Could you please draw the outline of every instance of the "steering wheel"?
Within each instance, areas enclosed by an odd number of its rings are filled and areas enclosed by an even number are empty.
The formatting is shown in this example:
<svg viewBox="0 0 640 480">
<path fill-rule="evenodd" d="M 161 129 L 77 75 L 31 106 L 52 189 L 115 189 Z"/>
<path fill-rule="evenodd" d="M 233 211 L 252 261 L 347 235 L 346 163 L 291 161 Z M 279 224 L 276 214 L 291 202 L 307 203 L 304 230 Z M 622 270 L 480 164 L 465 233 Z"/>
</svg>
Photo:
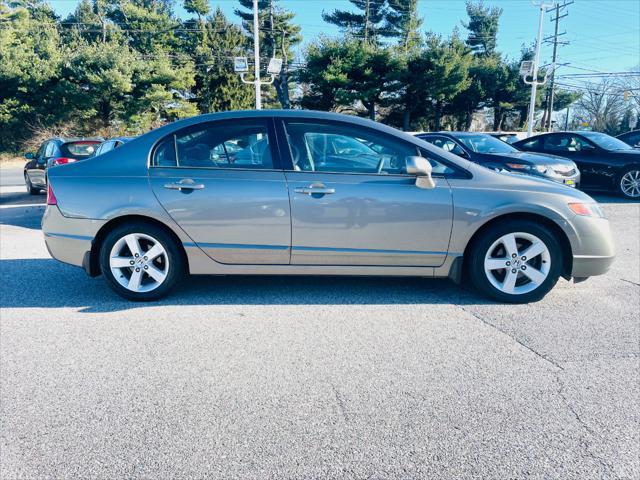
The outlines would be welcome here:
<svg viewBox="0 0 640 480">
<path fill-rule="evenodd" d="M 379 161 L 376 169 L 376 173 L 379 174 L 381 173 L 384 167 L 385 160 L 384 157 L 381 157 L 380 161 Z"/>
</svg>

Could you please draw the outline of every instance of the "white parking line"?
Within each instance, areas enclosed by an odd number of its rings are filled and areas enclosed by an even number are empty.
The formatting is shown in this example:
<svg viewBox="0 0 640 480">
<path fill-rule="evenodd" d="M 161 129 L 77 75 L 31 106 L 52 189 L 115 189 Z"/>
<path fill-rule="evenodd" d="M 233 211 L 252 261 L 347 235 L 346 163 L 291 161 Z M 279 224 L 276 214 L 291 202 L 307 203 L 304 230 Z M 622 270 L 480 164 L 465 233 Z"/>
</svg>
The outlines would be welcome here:
<svg viewBox="0 0 640 480">
<path fill-rule="evenodd" d="M 37 207 L 42 207 L 46 206 L 46 203 L 43 203 L 39 204 L 26 204 L 6 205 L 0 205 L 0 209 L 20 208 Z"/>
<path fill-rule="evenodd" d="M 9 186 L 0 186 L 0 193 L 23 193 L 27 194 L 26 190 L 24 186 L 25 185 L 13 185 Z"/>
</svg>

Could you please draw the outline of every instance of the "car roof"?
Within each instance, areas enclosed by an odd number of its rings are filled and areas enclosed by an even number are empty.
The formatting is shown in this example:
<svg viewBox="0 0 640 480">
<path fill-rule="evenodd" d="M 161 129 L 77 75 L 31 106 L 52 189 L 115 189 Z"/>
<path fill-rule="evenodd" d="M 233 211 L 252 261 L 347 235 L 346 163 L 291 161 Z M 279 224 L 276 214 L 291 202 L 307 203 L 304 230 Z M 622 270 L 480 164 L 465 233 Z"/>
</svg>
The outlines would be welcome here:
<svg viewBox="0 0 640 480">
<path fill-rule="evenodd" d="M 437 132 L 427 132 L 420 134 L 423 135 L 438 135 L 461 136 L 469 136 L 486 135 L 490 135 L 489 133 L 483 132 L 477 132 L 455 131 L 439 131 Z"/>
</svg>

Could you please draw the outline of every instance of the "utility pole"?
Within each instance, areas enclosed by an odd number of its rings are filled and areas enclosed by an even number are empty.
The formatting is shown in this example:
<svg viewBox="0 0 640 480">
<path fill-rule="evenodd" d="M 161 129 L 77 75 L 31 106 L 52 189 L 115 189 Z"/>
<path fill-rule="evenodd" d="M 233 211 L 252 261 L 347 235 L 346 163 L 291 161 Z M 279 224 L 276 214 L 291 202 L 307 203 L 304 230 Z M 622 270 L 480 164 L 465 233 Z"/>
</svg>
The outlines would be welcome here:
<svg viewBox="0 0 640 480">
<path fill-rule="evenodd" d="M 547 114 L 545 115 L 546 121 L 546 127 L 547 131 L 551 131 L 551 118 L 553 111 L 555 88 L 555 73 L 557 58 L 557 53 L 558 45 L 567 45 L 569 42 L 561 42 L 558 40 L 559 36 L 565 35 L 567 32 L 559 33 L 559 23 L 561 19 L 567 17 L 568 13 L 560 15 L 561 11 L 573 3 L 573 0 L 569 1 L 565 1 L 562 5 L 556 3 L 555 7 L 547 10 L 548 13 L 555 10 L 555 17 L 550 20 L 555 23 L 554 35 L 544 40 L 549 43 L 550 38 L 553 38 L 553 43 L 552 68 L 549 93 L 546 109 Z"/>
<path fill-rule="evenodd" d="M 255 99 L 256 110 L 261 110 L 262 106 L 261 97 L 260 65 L 259 31 L 258 0 L 253 0 L 253 11 L 254 17 L 253 22 L 254 44 L 254 56 L 255 60 L 254 71 Z"/>
<path fill-rule="evenodd" d="M 542 0 L 539 4 L 532 3 L 540 8 L 538 30 L 532 74 L 532 80 L 528 82 L 525 76 L 525 83 L 530 83 L 532 85 L 531 96 L 528 115 L 528 126 L 527 137 L 531 137 L 533 130 L 533 125 L 535 117 L 535 109 L 537 89 L 538 85 L 542 85 L 546 82 L 546 78 L 541 82 L 538 81 L 538 75 L 540 63 L 540 52 L 542 40 L 543 28 L 543 24 L 545 9 L 555 4 L 556 3 L 546 3 Z"/>
</svg>

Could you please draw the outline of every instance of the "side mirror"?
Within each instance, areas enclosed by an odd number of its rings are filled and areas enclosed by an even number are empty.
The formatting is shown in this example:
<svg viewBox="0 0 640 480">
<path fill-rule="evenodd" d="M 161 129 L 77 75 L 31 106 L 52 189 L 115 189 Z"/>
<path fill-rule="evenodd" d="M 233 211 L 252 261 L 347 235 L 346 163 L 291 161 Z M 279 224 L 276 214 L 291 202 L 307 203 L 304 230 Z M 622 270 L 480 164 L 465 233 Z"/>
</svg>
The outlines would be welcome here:
<svg viewBox="0 0 640 480">
<path fill-rule="evenodd" d="M 581 150 L 583 152 L 593 152 L 597 149 L 593 146 L 588 144 L 583 144 Z"/>
<path fill-rule="evenodd" d="M 407 174 L 416 176 L 416 185 L 418 188 L 429 189 L 435 188 L 435 183 L 432 177 L 432 167 L 430 162 L 426 158 L 418 156 L 410 156 L 406 158 L 406 170 Z"/>
<path fill-rule="evenodd" d="M 34 154 L 30 152 L 26 153 L 25 152 L 24 157 L 25 159 L 32 160 L 34 158 Z"/>
</svg>

